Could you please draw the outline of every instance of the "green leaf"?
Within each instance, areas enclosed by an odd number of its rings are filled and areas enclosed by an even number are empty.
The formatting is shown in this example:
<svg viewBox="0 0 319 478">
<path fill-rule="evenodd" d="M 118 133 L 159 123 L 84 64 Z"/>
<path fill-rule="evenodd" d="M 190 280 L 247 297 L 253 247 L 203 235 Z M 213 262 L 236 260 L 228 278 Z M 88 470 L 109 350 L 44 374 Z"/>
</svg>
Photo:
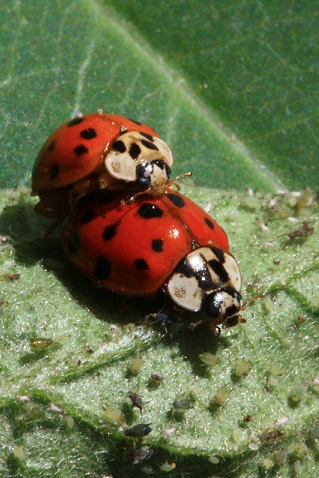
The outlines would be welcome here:
<svg viewBox="0 0 319 478">
<path fill-rule="evenodd" d="M 318 147 L 316 137 L 316 102 L 318 41 L 316 4 L 298 2 L 242 4 L 238 2 L 216 5 L 210 1 L 190 2 L 163 1 L 159 5 L 139 0 L 127 2 L 106 2 L 56 0 L 40 7 L 37 1 L 3 3 L 0 10 L 3 27 L 0 34 L 1 59 L 2 165 L 0 185 L 7 188 L 29 183 L 32 165 L 40 146 L 52 131 L 79 111 L 86 113 L 102 110 L 132 117 L 152 125 L 170 145 L 176 160 L 175 173 L 193 170 L 196 183 L 210 187 L 244 189 L 248 187 L 262 189 L 317 187 Z"/>
<path fill-rule="evenodd" d="M 67 262 L 61 249 L 58 231 L 46 241 L 42 239 L 46 221 L 35 214 L 28 191 L 2 191 L 0 267 L 1 299 L 0 367 L 2 376 L 0 417 L 3 423 L 1 472 L 5 475 L 15 472 L 17 476 L 50 476 L 61 473 L 61 462 L 65 475 L 77 476 L 110 474 L 114 476 L 140 476 L 141 469 L 154 470 L 160 477 L 162 468 L 176 466 L 174 476 L 190 475 L 248 477 L 267 469 L 280 470 L 281 476 L 291 476 L 300 465 L 303 477 L 315 476 L 319 422 L 318 331 L 319 305 L 315 291 L 318 278 L 319 263 L 317 249 L 318 205 L 308 193 L 306 201 L 291 194 L 274 196 L 219 193 L 189 186 L 182 191 L 205 207 L 226 228 L 232 243 L 232 251 L 239 261 L 244 281 L 243 296 L 247 299 L 266 292 L 266 298 L 249 305 L 244 312 L 247 323 L 222 332 L 221 338 L 216 338 L 206 325 L 192 331 L 187 328 L 188 321 L 196 321 L 199 317 L 184 316 L 183 323 L 163 326 L 147 315 L 158 310 L 155 302 L 125 298 L 96 288 Z M 152 432 L 142 441 L 124 436 L 125 429 L 140 423 L 151 424 Z M 128 395 L 133 392 L 142 397 L 143 409 L 133 408 Z M 150 378 L 155 372 L 165 379 L 156 383 Z M 134 464 L 145 456 L 151 455 L 146 463 Z M 174 409 L 174 402 L 180 401 L 181 408 Z"/>
<path fill-rule="evenodd" d="M 1 381 L 0 410 L 1 431 L 0 474 L 17 477 L 86 476 L 139 477 L 153 471 L 155 476 L 196 476 L 228 476 L 236 478 L 271 475 L 312 477 L 318 475 L 318 330 L 319 304 L 317 298 L 318 269 L 317 234 L 318 226 L 317 197 L 304 190 L 301 199 L 290 193 L 273 195 L 276 189 L 318 188 L 316 89 L 318 81 L 318 10 L 315 4 L 295 2 L 228 3 L 200 2 L 106 2 L 54 0 L 42 3 L 35 1 L 4 3 L 0 7 L 1 22 L 0 41 L 1 129 L 0 188 L 29 187 L 32 165 L 40 147 L 51 132 L 77 112 L 103 111 L 121 114 L 152 125 L 171 148 L 175 156 L 174 174 L 192 170 L 194 179 L 182 191 L 203 206 L 226 230 L 243 275 L 245 299 L 267 292 L 266 299 L 254 301 L 244 312 L 247 323 L 223 332 L 219 340 L 204 326 L 192 332 L 185 325 L 163 327 L 145 316 L 158 310 L 152 302 L 124 298 L 96 289 L 64 259 L 58 232 L 44 242 L 42 237 L 48 223 L 34 213 L 29 190 L 3 189 L 0 199 L 0 359 Z M 139 423 L 151 424 L 152 432 L 141 441 L 125 436 L 124 430 Z M 131 405 L 128 394 L 133 391 L 143 397 L 143 414 Z M 165 380 L 153 384 L 150 374 L 159 373 Z M 175 410 L 172 404 L 180 399 L 187 409 Z M 217 365 L 206 366 L 199 357 L 205 357 Z M 258 193 L 243 193 L 248 188 Z"/>
</svg>

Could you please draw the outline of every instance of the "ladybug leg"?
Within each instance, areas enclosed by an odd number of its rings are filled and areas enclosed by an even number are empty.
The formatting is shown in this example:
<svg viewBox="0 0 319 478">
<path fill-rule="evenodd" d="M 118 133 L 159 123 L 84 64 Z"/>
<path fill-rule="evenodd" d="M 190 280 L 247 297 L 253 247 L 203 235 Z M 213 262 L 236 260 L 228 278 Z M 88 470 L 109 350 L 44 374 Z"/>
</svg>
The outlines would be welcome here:
<svg viewBox="0 0 319 478">
<path fill-rule="evenodd" d="M 95 191 L 98 189 L 97 182 L 97 178 L 90 178 L 77 182 L 70 191 L 68 199 L 69 209 L 70 213 L 75 214 L 77 210 L 77 204 L 80 198 L 85 195 Z"/>
<path fill-rule="evenodd" d="M 195 331 L 195 329 L 205 323 L 207 323 L 207 321 L 203 320 L 199 320 L 199 321 L 192 323 L 188 326 L 188 329 L 192 331 Z"/>
<path fill-rule="evenodd" d="M 66 189 L 64 190 L 51 190 L 44 192 L 39 192 L 39 202 L 35 206 L 35 211 L 40 214 L 50 218 L 58 219 L 63 218 L 69 214 L 70 212 L 68 207 L 70 190 Z"/>
<path fill-rule="evenodd" d="M 219 326 L 218 327 L 214 321 L 212 321 L 209 326 L 212 331 L 216 337 L 219 337 L 221 334 L 221 330 Z M 199 326 L 203 324 L 207 324 L 207 320 L 200 320 L 196 322 L 191 324 L 190 325 L 188 328 L 189 330 L 193 331 Z"/>
<path fill-rule="evenodd" d="M 59 219 L 58 219 L 55 221 L 51 223 L 51 224 L 46 230 L 44 234 L 43 239 L 46 239 L 52 234 L 55 229 L 61 225 L 65 218 L 64 217 Z"/>
<path fill-rule="evenodd" d="M 219 337 L 221 335 L 221 331 L 220 327 L 216 326 L 216 323 L 215 325 L 213 321 L 210 325 L 210 328 L 216 337 Z"/>
<path fill-rule="evenodd" d="M 92 178 L 88 178 L 80 181 L 75 184 L 74 185 L 71 191 L 71 193 L 75 196 L 81 196 L 97 190 L 98 188 L 97 182 L 97 178 L 93 177 Z"/>
<path fill-rule="evenodd" d="M 98 181 L 98 186 L 100 189 L 104 189 L 119 190 L 123 189 L 123 181 L 119 181 L 118 179 L 112 177 L 107 171 L 104 171 L 99 174 Z"/>
<path fill-rule="evenodd" d="M 126 198 L 128 199 L 122 199 L 121 201 L 121 205 L 125 206 L 126 205 L 131 204 L 135 202 L 136 197 L 149 193 L 150 189 L 149 187 L 148 189 L 140 191 L 132 195 L 130 195 Z"/>
<path fill-rule="evenodd" d="M 56 220 L 49 226 L 44 235 L 44 238 L 47 238 L 64 220 L 66 216 L 70 213 L 68 205 L 69 190 L 64 191 L 58 190 L 60 191 L 51 191 L 39 194 L 40 199 L 34 208 L 37 213 L 49 218 Z"/>
<path fill-rule="evenodd" d="M 50 214 L 49 211 L 43 210 L 41 205 L 39 202 L 35 207 L 35 211 L 42 215 L 43 215 L 49 218 L 56 218 L 56 220 L 52 222 L 46 230 L 43 236 L 43 240 L 49 237 L 58 226 L 64 221 L 65 217 L 66 216 L 58 217 Z M 39 208 L 37 206 L 40 204 Z"/>
<path fill-rule="evenodd" d="M 118 181 L 112 179 L 114 182 L 114 187 L 109 187 L 112 185 L 108 184 L 103 186 L 102 187 L 98 176 L 93 176 L 81 181 L 80 181 L 74 185 L 70 192 L 68 200 L 69 202 L 69 208 L 70 212 L 74 215 L 76 214 L 79 208 L 78 204 L 82 197 L 91 193 L 96 193 L 102 189 L 107 188 L 108 191 L 112 189 L 117 190 L 120 188 L 117 186 L 115 186 Z M 105 194 L 108 192 L 106 190 Z"/>
</svg>

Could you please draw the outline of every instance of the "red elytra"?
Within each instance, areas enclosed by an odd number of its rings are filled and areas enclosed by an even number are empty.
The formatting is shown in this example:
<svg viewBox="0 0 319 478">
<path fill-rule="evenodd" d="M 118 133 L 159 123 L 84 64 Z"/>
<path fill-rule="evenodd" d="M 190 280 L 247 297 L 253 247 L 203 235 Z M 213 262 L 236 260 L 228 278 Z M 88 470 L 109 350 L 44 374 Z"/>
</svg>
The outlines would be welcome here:
<svg viewBox="0 0 319 478">
<path fill-rule="evenodd" d="M 150 127 L 121 116 L 101 113 L 77 116 L 54 131 L 41 148 L 34 165 L 32 175 L 32 195 L 38 195 L 40 200 L 34 208 L 38 213 L 57 219 L 56 223 L 48 230 L 50 231 L 67 216 L 74 213 L 76 200 L 82 195 L 100 188 L 99 177 L 105 176 L 110 184 L 115 183 L 115 188 L 122 183 L 106 172 L 104 162 L 106 156 L 119 136 L 125 133 L 134 132 L 144 134 L 151 138 L 159 138 L 158 134 Z M 125 182 L 121 187 L 125 187 Z"/>
<path fill-rule="evenodd" d="M 70 219 L 64 229 L 63 238 L 63 247 L 70 260 L 99 286 L 123 294 L 135 296 L 153 295 L 160 289 L 182 259 L 192 251 L 200 246 L 215 247 L 230 255 L 227 235 L 217 223 L 196 204 L 178 192 L 168 189 L 166 194 L 157 199 L 146 196 L 138 196 L 133 204 L 121 205 L 121 195 L 105 191 L 86 196 L 80 203 L 76 217 Z"/>
</svg>

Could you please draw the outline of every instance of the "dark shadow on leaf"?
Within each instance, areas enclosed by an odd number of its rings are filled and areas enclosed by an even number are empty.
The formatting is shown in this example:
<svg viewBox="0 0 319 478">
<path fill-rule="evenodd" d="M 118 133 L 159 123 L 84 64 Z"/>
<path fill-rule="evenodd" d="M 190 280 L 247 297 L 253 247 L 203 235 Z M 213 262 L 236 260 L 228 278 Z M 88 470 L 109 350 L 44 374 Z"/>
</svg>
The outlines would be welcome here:
<svg viewBox="0 0 319 478">
<path fill-rule="evenodd" d="M 217 338 L 209 328 L 209 323 L 205 323 L 193 330 L 189 329 L 186 325 L 181 332 L 178 343 L 180 349 L 181 355 L 188 359 L 191 365 L 194 374 L 204 378 L 211 378 L 216 373 L 218 373 L 218 365 L 215 367 L 207 367 L 200 358 L 200 354 L 204 352 L 208 352 L 212 354 L 218 354 L 219 347 L 226 348 L 231 347 L 231 340 L 223 334 Z"/>
</svg>

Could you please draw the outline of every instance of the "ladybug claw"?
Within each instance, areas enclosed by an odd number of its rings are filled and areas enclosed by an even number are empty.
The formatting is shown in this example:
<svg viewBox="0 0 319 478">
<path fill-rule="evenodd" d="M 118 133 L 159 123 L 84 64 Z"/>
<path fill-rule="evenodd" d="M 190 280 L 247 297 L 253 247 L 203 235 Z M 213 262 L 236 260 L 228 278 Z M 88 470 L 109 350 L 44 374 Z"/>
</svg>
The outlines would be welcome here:
<svg viewBox="0 0 319 478">
<path fill-rule="evenodd" d="M 121 206 L 125 206 L 131 204 L 133 204 L 135 201 L 135 196 L 132 196 L 126 199 L 122 199 L 120 202 Z"/>
</svg>

